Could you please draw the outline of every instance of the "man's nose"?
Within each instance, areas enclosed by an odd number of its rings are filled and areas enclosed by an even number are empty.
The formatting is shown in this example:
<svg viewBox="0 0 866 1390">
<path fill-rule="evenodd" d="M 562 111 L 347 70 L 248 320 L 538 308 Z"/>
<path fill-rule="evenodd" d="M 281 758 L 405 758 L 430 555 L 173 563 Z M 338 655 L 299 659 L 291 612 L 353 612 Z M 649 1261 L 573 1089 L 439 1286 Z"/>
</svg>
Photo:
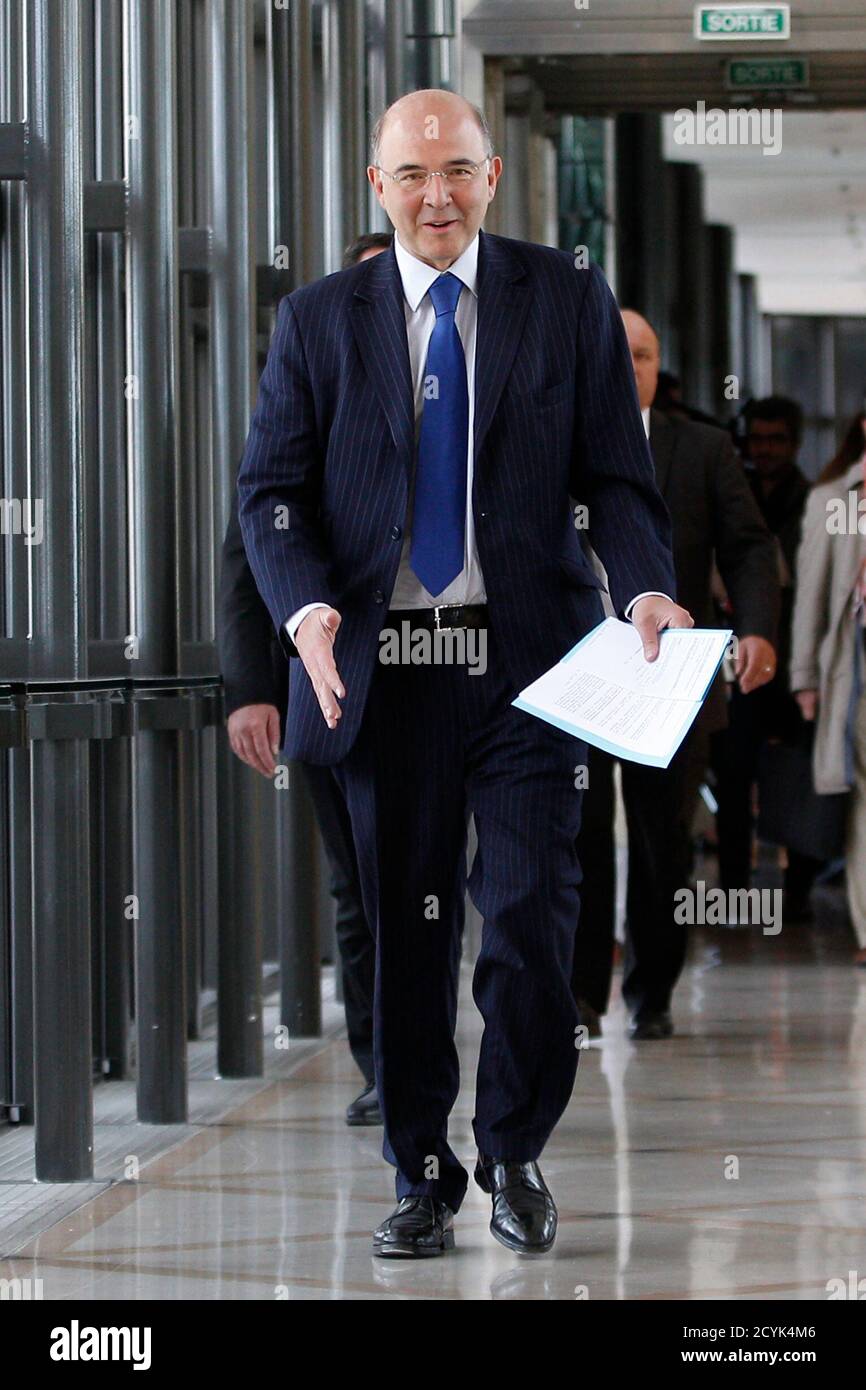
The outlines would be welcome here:
<svg viewBox="0 0 866 1390">
<path fill-rule="evenodd" d="M 451 201 L 451 195 L 445 178 L 439 175 L 432 175 L 425 193 L 425 204 L 439 208 Z"/>
</svg>

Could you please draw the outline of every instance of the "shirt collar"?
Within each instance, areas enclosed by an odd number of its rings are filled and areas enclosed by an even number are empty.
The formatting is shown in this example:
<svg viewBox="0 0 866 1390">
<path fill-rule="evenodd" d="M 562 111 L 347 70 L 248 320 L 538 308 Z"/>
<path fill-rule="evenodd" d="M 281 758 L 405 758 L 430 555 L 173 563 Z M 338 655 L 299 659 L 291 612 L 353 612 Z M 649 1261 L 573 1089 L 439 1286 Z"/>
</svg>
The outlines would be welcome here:
<svg viewBox="0 0 866 1390">
<path fill-rule="evenodd" d="M 395 231 L 394 238 L 394 249 L 402 282 L 404 295 L 412 311 L 416 310 L 432 284 L 443 272 L 421 260 L 404 248 Z M 458 278 L 476 295 L 479 236 L 478 232 L 457 260 L 446 269 Z"/>
<path fill-rule="evenodd" d="M 650 433 L 650 407 L 645 407 L 641 412 L 645 431 L 648 438 Z"/>
</svg>

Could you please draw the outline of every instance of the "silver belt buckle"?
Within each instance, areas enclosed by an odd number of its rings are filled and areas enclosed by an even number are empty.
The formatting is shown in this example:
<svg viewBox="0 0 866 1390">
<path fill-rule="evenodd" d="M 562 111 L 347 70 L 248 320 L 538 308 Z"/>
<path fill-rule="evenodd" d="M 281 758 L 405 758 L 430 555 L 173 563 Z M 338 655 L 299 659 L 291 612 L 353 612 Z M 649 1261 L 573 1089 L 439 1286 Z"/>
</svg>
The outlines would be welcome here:
<svg viewBox="0 0 866 1390">
<path fill-rule="evenodd" d="M 441 606 L 434 606 L 433 610 L 434 616 L 434 630 L 438 632 L 444 630 L 460 630 L 455 624 L 446 624 L 446 627 L 443 629 L 440 622 L 440 612 L 446 608 L 455 607 L 461 608 L 465 605 L 443 605 Z"/>
</svg>

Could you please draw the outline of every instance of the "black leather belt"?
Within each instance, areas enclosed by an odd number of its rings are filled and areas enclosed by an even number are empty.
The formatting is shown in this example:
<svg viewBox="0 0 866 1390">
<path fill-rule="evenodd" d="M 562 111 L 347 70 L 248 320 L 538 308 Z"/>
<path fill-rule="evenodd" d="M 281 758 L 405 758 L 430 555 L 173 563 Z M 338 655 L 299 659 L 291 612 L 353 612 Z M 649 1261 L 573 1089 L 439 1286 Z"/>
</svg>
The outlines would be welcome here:
<svg viewBox="0 0 866 1390">
<path fill-rule="evenodd" d="M 398 610 L 389 610 L 388 617 L 389 626 L 408 620 L 413 627 L 436 631 L 471 628 L 476 629 L 486 629 L 488 625 L 488 610 L 486 605 L 448 605 L 429 608 Z"/>
</svg>

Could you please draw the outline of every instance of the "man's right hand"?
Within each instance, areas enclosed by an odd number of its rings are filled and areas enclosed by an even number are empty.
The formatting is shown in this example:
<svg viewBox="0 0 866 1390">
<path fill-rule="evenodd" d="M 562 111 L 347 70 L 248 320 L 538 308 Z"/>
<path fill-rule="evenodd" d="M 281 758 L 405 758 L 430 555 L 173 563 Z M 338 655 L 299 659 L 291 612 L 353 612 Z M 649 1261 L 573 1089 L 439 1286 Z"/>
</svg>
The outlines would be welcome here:
<svg viewBox="0 0 866 1390">
<path fill-rule="evenodd" d="M 242 706 L 233 712 L 226 721 L 231 750 L 244 762 L 266 777 L 272 778 L 275 770 L 275 756 L 279 751 L 280 717 L 276 707 L 268 703 L 256 703 Z"/>
<path fill-rule="evenodd" d="M 341 621 L 341 615 L 332 607 L 321 607 L 313 610 L 302 620 L 295 634 L 294 642 L 314 689 L 327 726 L 334 729 L 342 713 L 338 700 L 345 698 L 345 690 L 338 673 L 333 656 L 334 640 Z"/>
<path fill-rule="evenodd" d="M 795 692 L 795 697 L 799 706 L 803 719 L 808 722 L 812 722 L 816 719 L 819 693 L 817 689 L 808 689 Z"/>
</svg>

